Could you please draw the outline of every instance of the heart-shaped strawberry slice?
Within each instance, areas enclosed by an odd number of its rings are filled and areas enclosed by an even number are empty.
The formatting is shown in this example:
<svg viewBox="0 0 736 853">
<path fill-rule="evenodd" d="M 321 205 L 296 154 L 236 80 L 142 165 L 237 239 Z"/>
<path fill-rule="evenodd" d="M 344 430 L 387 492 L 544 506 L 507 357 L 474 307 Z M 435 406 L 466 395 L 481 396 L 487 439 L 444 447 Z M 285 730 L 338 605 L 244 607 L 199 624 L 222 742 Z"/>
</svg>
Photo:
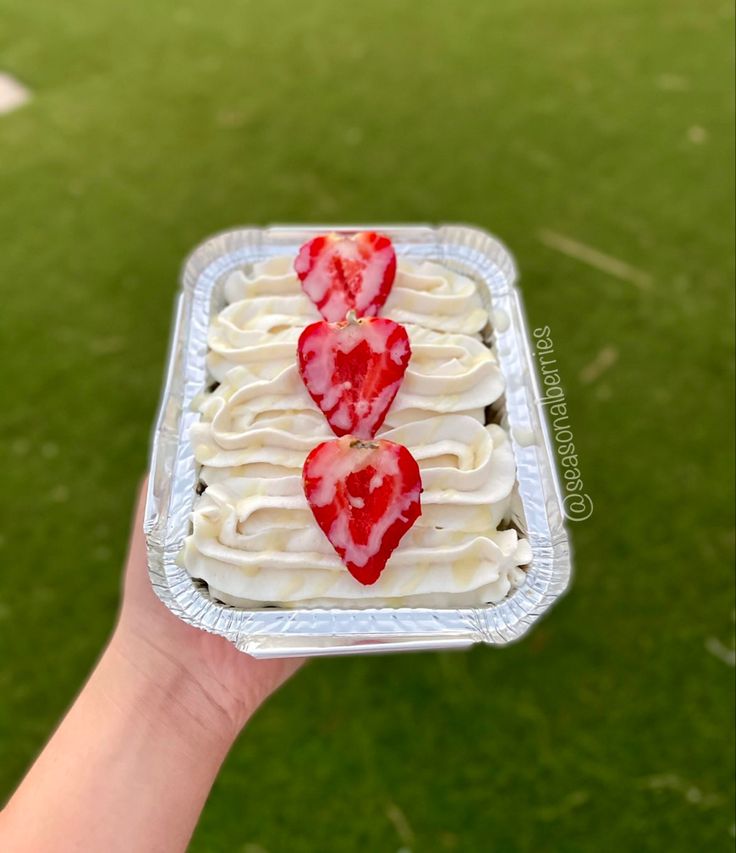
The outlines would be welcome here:
<svg viewBox="0 0 736 853">
<path fill-rule="evenodd" d="M 405 446 L 385 440 L 362 441 L 350 435 L 317 445 L 308 455 L 303 468 L 303 482 L 306 498 L 317 522 L 352 575 L 362 584 L 369 585 L 377 580 L 391 554 L 421 513 L 420 494 L 422 489 L 419 466 Z"/>
<path fill-rule="evenodd" d="M 330 322 L 343 321 L 351 308 L 359 316 L 375 316 L 386 300 L 394 280 L 396 269 L 396 258 L 392 243 L 388 237 L 372 232 L 360 232 L 350 237 L 334 233 L 317 237 L 302 246 L 295 261 L 294 268 L 301 282 L 303 290 L 316 306 L 324 319 Z"/>
<path fill-rule="evenodd" d="M 359 438 L 370 439 L 376 434 L 400 386 L 411 355 L 410 342 L 405 328 L 392 320 L 374 317 L 358 319 L 349 311 L 349 319 L 339 323 L 318 322 L 306 327 L 299 338 L 297 351 L 300 374 L 310 395 L 325 415 L 334 433 L 339 436 L 351 434 Z"/>
</svg>

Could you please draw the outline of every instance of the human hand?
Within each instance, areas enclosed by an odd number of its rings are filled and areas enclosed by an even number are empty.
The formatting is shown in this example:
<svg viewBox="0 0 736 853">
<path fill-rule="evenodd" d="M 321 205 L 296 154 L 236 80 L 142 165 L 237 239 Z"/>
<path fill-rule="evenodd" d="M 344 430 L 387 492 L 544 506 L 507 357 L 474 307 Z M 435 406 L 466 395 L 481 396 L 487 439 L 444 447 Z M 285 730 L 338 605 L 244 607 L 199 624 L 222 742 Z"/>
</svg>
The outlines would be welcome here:
<svg viewBox="0 0 736 853">
<path fill-rule="evenodd" d="M 146 482 L 140 487 L 125 569 L 122 606 L 110 649 L 146 678 L 160 685 L 173 685 L 180 710 L 205 724 L 211 732 L 217 726 L 225 738 L 233 739 L 260 704 L 301 665 L 302 659 L 257 660 L 239 651 L 227 640 L 186 624 L 169 611 L 154 593 L 149 579 L 143 525 Z"/>
</svg>

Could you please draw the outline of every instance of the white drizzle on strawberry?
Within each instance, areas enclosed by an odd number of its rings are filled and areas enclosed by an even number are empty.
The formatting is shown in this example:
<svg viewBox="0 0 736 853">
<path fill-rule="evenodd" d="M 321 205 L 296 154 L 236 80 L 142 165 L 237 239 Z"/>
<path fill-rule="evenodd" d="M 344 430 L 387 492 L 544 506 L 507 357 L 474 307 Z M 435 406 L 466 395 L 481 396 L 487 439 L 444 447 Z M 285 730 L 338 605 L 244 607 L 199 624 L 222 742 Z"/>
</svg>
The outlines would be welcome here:
<svg viewBox="0 0 736 853">
<path fill-rule="evenodd" d="M 365 442 L 352 436 L 345 437 L 320 444 L 310 453 L 304 464 L 303 477 L 305 495 L 317 522 L 352 575 L 363 584 L 372 584 L 378 579 L 390 555 L 421 513 L 421 479 L 417 463 L 405 447 L 386 440 Z"/>
<path fill-rule="evenodd" d="M 294 266 L 304 291 L 317 307 L 325 320 L 332 322 L 342 321 L 349 310 L 355 310 L 358 316 L 375 316 L 386 300 L 394 280 L 396 269 L 396 258 L 392 243 L 387 237 L 371 232 L 360 232 L 351 236 L 332 234 L 316 237 L 301 247 Z"/>
<path fill-rule="evenodd" d="M 300 374 L 309 393 L 325 415 L 336 435 L 352 434 L 360 438 L 372 438 L 383 422 L 386 413 L 401 385 L 411 352 L 408 336 L 404 328 L 390 320 L 382 318 L 356 318 L 353 312 L 349 312 L 349 320 L 335 324 L 323 322 L 310 325 L 303 332 L 298 343 L 298 357 Z"/>
</svg>

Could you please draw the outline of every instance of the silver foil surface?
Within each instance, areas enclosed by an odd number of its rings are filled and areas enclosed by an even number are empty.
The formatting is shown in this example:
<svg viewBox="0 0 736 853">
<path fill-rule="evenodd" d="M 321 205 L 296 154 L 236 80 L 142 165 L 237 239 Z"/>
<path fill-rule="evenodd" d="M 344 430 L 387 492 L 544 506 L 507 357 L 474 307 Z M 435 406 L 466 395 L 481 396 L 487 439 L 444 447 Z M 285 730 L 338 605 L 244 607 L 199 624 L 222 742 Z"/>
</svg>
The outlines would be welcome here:
<svg viewBox="0 0 736 853">
<path fill-rule="evenodd" d="M 177 302 L 164 390 L 152 440 L 148 494 L 144 526 L 152 586 L 165 605 L 183 621 L 228 639 L 240 650 L 259 658 L 301 655 L 326 655 L 466 647 L 474 643 L 503 644 L 520 638 L 567 588 L 571 572 L 571 557 L 553 451 L 545 418 L 514 261 L 508 251 L 486 231 L 464 226 L 327 226 L 252 228 L 230 231 L 211 238 L 198 247 L 185 263 Z M 196 495 L 198 468 L 188 436 L 191 424 L 198 418 L 191 401 L 209 384 L 205 365 L 209 319 L 224 306 L 222 283 L 229 272 L 278 255 L 296 255 L 302 243 L 328 231 L 378 230 L 392 238 L 398 257 L 436 261 L 475 280 L 489 310 L 493 329 L 489 337 L 507 384 L 500 419 L 510 433 L 515 456 L 521 509 L 514 521 L 530 542 L 533 555 L 523 583 L 498 604 L 457 608 L 291 609 L 238 609 L 211 598 L 206 584 L 193 579 L 178 562 Z"/>
</svg>

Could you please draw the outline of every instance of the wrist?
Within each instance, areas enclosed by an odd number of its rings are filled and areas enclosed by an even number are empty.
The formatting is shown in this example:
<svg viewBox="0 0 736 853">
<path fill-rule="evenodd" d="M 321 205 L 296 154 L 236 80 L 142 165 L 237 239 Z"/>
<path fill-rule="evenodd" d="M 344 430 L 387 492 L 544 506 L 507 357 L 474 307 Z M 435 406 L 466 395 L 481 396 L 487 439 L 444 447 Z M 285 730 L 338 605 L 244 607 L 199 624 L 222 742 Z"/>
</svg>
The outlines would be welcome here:
<svg viewBox="0 0 736 853">
<path fill-rule="evenodd" d="M 137 647 L 132 638 L 116 633 L 70 710 L 3 813 L 2 847 L 16 851 L 60 850 L 71 851 L 185 850 L 198 816 L 234 737 L 234 732 L 182 667 L 163 654 L 157 660 L 152 650 Z"/>
<path fill-rule="evenodd" d="M 206 751 L 222 760 L 237 736 L 243 723 L 221 705 L 179 660 L 145 639 L 118 628 L 113 635 L 93 676 L 112 702 L 124 712 L 131 714 L 150 725 L 156 736 L 166 736 L 187 753 Z"/>
</svg>

